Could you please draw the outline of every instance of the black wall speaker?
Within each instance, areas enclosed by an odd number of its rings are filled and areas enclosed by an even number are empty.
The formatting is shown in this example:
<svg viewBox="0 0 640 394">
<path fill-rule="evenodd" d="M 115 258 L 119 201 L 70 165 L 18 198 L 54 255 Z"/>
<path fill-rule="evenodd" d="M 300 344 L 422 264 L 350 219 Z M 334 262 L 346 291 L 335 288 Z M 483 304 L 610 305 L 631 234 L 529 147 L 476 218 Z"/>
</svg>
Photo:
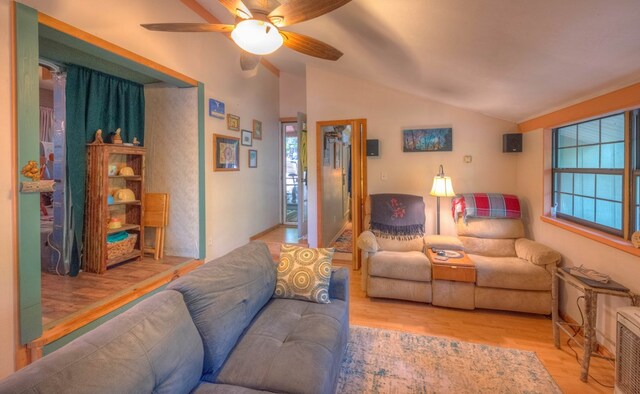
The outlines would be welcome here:
<svg viewBox="0 0 640 394">
<path fill-rule="evenodd" d="M 379 140 L 375 139 L 367 139 L 366 142 L 366 155 L 369 156 L 375 156 L 375 157 L 379 156 Z"/>
<path fill-rule="evenodd" d="M 503 134 L 503 152 L 522 152 L 523 146 L 522 133 L 515 133 L 511 134 Z"/>
</svg>

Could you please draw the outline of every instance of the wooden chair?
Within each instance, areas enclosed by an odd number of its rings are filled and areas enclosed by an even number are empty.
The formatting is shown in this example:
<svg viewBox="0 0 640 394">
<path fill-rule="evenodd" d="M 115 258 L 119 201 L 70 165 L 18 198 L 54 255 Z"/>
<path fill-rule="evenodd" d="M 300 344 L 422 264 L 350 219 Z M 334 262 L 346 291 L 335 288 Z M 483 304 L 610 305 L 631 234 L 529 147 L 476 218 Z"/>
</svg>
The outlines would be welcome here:
<svg viewBox="0 0 640 394">
<path fill-rule="evenodd" d="M 154 259 L 157 260 L 164 257 L 165 228 L 168 224 L 169 200 L 169 194 L 165 193 L 145 193 L 145 202 L 144 225 L 145 228 L 155 228 L 155 241 L 153 247 L 144 246 L 144 253 L 150 253 L 154 255 Z"/>
</svg>

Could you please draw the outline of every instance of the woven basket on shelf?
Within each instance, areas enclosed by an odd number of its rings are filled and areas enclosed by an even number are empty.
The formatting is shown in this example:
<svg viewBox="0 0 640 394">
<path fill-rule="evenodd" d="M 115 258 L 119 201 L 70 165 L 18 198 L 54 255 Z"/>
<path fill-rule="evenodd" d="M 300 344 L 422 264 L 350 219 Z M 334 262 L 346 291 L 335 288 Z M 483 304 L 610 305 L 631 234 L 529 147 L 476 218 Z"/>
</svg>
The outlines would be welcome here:
<svg viewBox="0 0 640 394">
<path fill-rule="evenodd" d="M 111 243 L 107 243 L 107 259 L 110 260 L 117 258 L 124 255 L 130 254 L 133 250 L 135 246 L 137 240 L 138 234 L 129 234 L 127 238 L 123 240 Z"/>
</svg>

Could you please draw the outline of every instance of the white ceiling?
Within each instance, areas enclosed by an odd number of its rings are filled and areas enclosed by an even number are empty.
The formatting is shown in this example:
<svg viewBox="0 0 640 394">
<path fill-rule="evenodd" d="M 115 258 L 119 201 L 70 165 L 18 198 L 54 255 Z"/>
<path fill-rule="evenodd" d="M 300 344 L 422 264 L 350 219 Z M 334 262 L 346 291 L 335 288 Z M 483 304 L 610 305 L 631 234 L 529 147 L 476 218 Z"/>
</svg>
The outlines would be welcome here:
<svg viewBox="0 0 640 394">
<path fill-rule="evenodd" d="M 282 71 L 304 75 L 305 64 L 323 68 L 373 82 L 413 94 L 511 121 L 521 121 L 582 100 L 640 81 L 640 0 L 355 0 L 327 15 L 292 26 L 290 30 L 309 35 L 336 47 L 345 54 L 338 62 L 315 59 L 283 47 L 266 58 Z M 233 17 L 216 0 L 200 0 L 201 4 L 225 23 L 233 23 Z"/>
</svg>

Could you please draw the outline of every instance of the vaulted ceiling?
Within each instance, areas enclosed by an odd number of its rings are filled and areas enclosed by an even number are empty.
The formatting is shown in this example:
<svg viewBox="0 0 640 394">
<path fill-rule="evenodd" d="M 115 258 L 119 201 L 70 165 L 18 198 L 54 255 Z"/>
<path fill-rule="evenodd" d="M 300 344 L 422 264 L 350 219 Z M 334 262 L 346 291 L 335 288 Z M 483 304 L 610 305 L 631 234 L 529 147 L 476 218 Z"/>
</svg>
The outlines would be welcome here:
<svg viewBox="0 0 640 394">
<path fill-rule="evenodd" d="M 338 62 L 315 59 L 283 47 L 266 58 L 282 71 L 304 75 L 305 65 L 323 68 L 373 82 L 413 94 L 511 121 L 521 121 L 582 100 L 640 81 L 640 0 L 353 0 L 345 6 L 318 18 L 292 26 L 290 30 L 309 35 L 336 47 L 345 54 Z M 201 4 L 224 23 L 233 23 L 233 16 L 215 0 L 198 0 Z"/>
</svg>

